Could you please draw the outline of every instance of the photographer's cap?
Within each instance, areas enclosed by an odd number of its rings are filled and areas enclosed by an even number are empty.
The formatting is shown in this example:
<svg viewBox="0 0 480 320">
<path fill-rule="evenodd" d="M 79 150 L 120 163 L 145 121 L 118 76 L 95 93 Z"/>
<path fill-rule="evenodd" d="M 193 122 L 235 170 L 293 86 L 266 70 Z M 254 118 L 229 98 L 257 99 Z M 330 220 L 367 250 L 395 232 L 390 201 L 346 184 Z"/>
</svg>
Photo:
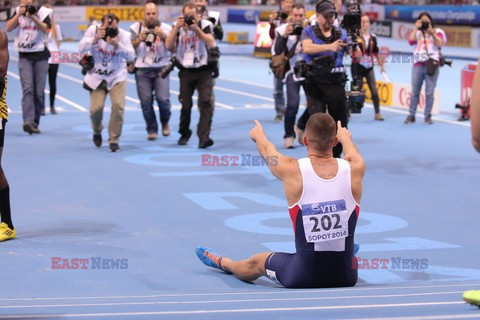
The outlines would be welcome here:
<svg viewBox="0 0 480 320">
<path fill-rule="evenodd" d="M 337 12 L 335 6 L 333 2 L 329 0 L 322 0 L 316 4 L 316 12 L 323 15 L 325 17 L 330 15 L 331 14 L 337 15 Z"/>
</svg>

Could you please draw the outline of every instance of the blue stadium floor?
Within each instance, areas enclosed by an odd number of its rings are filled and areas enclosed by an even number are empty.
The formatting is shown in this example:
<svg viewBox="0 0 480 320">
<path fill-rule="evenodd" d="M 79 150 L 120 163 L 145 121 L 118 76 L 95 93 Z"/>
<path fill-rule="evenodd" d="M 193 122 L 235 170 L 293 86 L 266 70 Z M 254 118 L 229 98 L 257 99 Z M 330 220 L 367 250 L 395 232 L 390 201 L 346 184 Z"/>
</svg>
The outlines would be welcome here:
<svg viewBox="0 0 480 320">
<path fill-rule="evenodd" d="M 176 146 L 179 114 L 178 81 L 174 73 L 171 80 L 172 136 L 148 142 L 133 78 L 128 81 L 124 131 L 120 141 L 121 153 L 109 153 L 106 145 L 97 149 L 92 143 L 88 112 L 88 93 L 81 88 L 82 78 L 77 65 L 61 65 L 58 81 L 57 116 L 48 114 L 40 120 L 41 135 L 29 136 L 22 131 L 21 94 L 17 61 L 13 52 L 9 69 L 8 102 L 12 111 L 8 123 L 3 165 L 11 186 L 13 218 L 18 231 L 18 239 L 0 244 L 0 319 L 233 319 L 480 319 L 480 310 L 464 303 L 460 297 L 464 290 L 480 288 L 478 232 L 480 224 L 475 207 L 479 198 L 480 158 L 471 148 L 469 123 L 458 123 L 450 101 L 459 96 L 459 77 L 440 81 L 442 115 L 434 118 L 435 124 L 427 127 L 419 116 L 416 125 L 403 125 L 405 113 L 399 110 L 382 110 L 387 121 L 374 123 L 372 107 L 366 107 L 362 114 L 351 116 L 350 129 L 368 164 L 356 241 L 362 245 L 358 256 L 364 259 L 388 259 L 387 268 L 360 269 L 358 286 L 344 289 L 287 290 L 262 277 L 252 285 L 206 267 L 197 259 L 194 250 L 197 245 L 204 245 L 235 259 L 245 258 L 259 251 L 293 251 L 293 236 L 281 184 L 272 177 L 266 166 L 202 167 L 201 155 L 257 155 L 256 147 L 247 136 L 255 118 L 262 122 L 270 139 L 280 148 L 283 141 L 283 125 L 274 122 L 271 76 L 267 72 L 267 61 L 248 57 L 223 56 L 221 64 L 222 76 L 217 80 L 215 92 L 217 101 L 212 133 L 215 145 L 207 150 L 198 150 L 195 136 L 186 147 Z M 88 260 L 88 269 L 52 269 L 52 258 Z M 410 72 L 399 66 L 389 69 L 391 78 L 404 78 L 409 83 Z M 303 157 L 305 148 L 282 151 L 289 156 Z M 194 129 L 199 115 L 195 110 L 191 124 Z M 411 261 L 423 261 L 421 270 Z M 120 263 L 113 267 L 109 258 Z M 107 110 L 104 123 L 110 118 Z"/>
</svg>

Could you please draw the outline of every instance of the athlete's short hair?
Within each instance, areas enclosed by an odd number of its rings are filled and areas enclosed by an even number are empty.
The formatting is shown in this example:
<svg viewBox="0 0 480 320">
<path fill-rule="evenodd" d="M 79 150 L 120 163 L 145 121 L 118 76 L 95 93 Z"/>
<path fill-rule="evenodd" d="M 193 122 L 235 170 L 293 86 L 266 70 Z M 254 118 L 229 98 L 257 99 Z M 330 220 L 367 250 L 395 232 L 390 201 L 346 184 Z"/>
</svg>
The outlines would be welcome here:
<svg viewBox="0 0 480 320">
<path fill-rule="evenodd" d="M 310 116 L 309 120 L 307 121 L 306 128 L 306 133 L 307 143 L 310 147 L 314 149 L 322 152 L 327 151 L 332 148 L 335 140 L 337 128 L 334 119 L 329 115 L 325 113 L 318 112 Z"/>
</svg>

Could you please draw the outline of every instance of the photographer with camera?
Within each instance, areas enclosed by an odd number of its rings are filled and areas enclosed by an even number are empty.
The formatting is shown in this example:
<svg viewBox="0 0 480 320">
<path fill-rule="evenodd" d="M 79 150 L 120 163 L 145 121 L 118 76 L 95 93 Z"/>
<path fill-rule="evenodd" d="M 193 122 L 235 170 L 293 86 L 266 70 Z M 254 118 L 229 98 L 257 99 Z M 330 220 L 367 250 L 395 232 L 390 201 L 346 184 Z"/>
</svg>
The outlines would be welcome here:
<svg viewBox="0 0 480 320">
<path fill-rule="evenodd" d="M 17 28 L 18 30 L 14 44 L 15 49 L 19 51 L 19 72 L 23 95 L 22 98 L 23 126 L 23 130 L 30 134 L 34 133 L 37 134 L 41 132 L 38 127 L 41 114 L 44 109 L 44 93 L 49 65 L 48 61 L 50 54 L 46 45 L 47 37 L 51 27 L 51 20 L 52 10 L 45 7 L 37 7 L 32 5 L 32 0 L 21 0 L 20 5 L 16 8 L 15 15 L 6 23 L 6 31 L 9 32 Z"/>
<path fill-rule="evenodd" d="M 213 26 L 210 21 L 201 19 L 194 3 L 189 2 L 183 5 L 182 11 L 183 15 L 178 17 L 171 32 L 166 41 L 166 47 L 171 51 L 176 53 L 176 58 L 180 67 L 179 75 L 180 81 L 180 92 L 179 99 L 182 105 L 180 116 L 179 132 L 181 136 L 177 143 L 180 145 L 186 145 L 193 132 L 190 129 L 191 111 L 193 104 L 192 99 L 195 89 L 198 91 L 198 108 L 200 112 L 200 116 L 197 130 L 197 134 L 199 138 L 199 148 L 206 148 L 211 146 L 215 143 L 210 137 L 211 125 L 213 114 L 213 107 L 211 103 L 211 97 L 213 89 L 212 78 L 212 70 L 209 64 L 208 49 L 216 47 L 216 43 L 212 32 Z"/>
<path fill-rule="evenodd" d="M 102 120 L 106 97 L 108 93 L 112 102 L 110 119 L 108 128 L 109 138 L 109 149 L 112 153 L 120 151 L 119 140 L 122 130 L 125 105 L 127 72 L 127 62 L 133 61 L 135 52 L 132 46 L 129 33 L 122 29 L 118 28 L 119 18 L 113 14 L 108 14 L 102 17 L 102 24 L 99 26 L 94 25 L 90 26 L 79 43 L 79 52 L 89 52 L 92 58 L 91 63 L 85 70 L 87 71 L 84 80 L 84 88 L 90 92 L 90 115 L 93 132 L 93 143 L 99 148 L 102 144 L 102 131 L 103 127 Z"/>
<path fill-rule="evenodd" d="M 283 148 L 294 148 L 295 133 L 294 128 L 296 116 L 299 108 L 300 100 L 300 88 L 304 86 L 304 78 L 296 76 L 293 71 L 297 61 L 303 60 L 303 53 L 300 40 L 303 29 L 307 22 L 305 14 L 305 8 L 303 4 L 295 3 L 292 7 L 289 21 L 276 29 L 276 36 L 274 42 L 275 55 L 279 55 L 284 54 L 289 60 L 288 64 L 290 68 L 285 74 L 285 78 L 287 97 L 287 103 L 284 122 L 285 131 Z M 304 111 L 308 114 L 307 110 Z"/>
<path fill-rule="evenodd" d="M 334 3 L 329 0 L 322 0 L 316 4 L 316 14 L 317 24 L 313 26 L 309 25 L 303 31 L 301 41 L 304 54 L 304 62 L 296 64 L 296 75 L 306 77 L 305 85 L 309 115 L 319 112 L 328 112 L 334 118 L 335 122 L 341 121 L 342 127 L 347 127 L 348 119 L 348 113 L 346 101 L 345 83 L 347 78 L 342 60 L 345 53 L 347 53 L 347 34 L 345 30 L 339 27 L 333 26 L 337 13 Z M 334 147 L 333 152 L 334 156 L 338 158 L 342 152 L 342 147 L 340 143 Z M 305 129 L 301 122 L 296 124 L 301 135 Z"/>
<path fill-rule="evenodd" d="M 423 82 L 425 81 L 426 91 L 426 103 L 424 112 L 425 116 L 424 120 L 426 124 L 433 124 L 431 113 L 434 101 L 434 92 L 438 76 L 441 57 L 441 48 L 446 42 L 446 35 L 444 31 L 439 28 L 436 28 L 432 18 L 428 12 L 422 12 L 419 16 L 414 28 L 409 37 L 409 41 L 410 45 L 414 45 L 414 63 L 412 71 L 412 94 L 409 109 L 409 114 L 404 122 L 407 124 L 415 122 L 415 115 L 419 100 L 420 93 Z"/>
<path fill-rule="evenodd" d="M 379 49 L 377 43 L 377 39 L 376 35 L 370 32 L 370 20 L 367 14 L 361 15 L 361 37 L 358 38 L 359 45 L 361 50 L 361 57 L 358 57 L 359 62 L 357 66 L 357 73 L 360 80 L 363 84 L 363 79 L 366 78 L 368 86 L 370 90 L 374 106 L 375 113 L 374 120 L 383 121 L 384 119 L 380 112 L 380 103 L 378 93 L 376 86 L 375 74 L 373 69 L 375 61 L 378 61 L 381 71 L 385 71 L 383 62 L 379 55 Z"/>
<path fill-rule="evenodd" d="M 282 0 L 280 4 L 280 10 L 270 13 L 269 18 L 270 27 L 269 32 L 270 37 L 273 41 L 276 36 L 276 28 L 286 23 L 288 18 L 291 13 L 292 7 L 295 1 L 291 0 Z M 279 79 L 274 75 L 273 79 L 274 81 L 274 90 L 273 95 L 274 99 L 274 103 L 276 114 L 274 121 L 277 122 L 281 122 L 285 113 L 285 105 L 284 86 L 283 79 Z M 274 43 L 272 46 L 272 55 L 274 55 Z"/>
<path fill-rule="evenodd" d="M 148 140 L 156 140 L 158 132 L 158 125 L 153 105 L 154 95 L 159 108 L 159 118 L 162 129 L 161 131 L 163 136 L 170 136 L 169 120 L 171 115 L 171 110 L 169 86 L 169 77 L 161 78 L 161 71 L 169 64 L 171 55 L 165 46 L 165 40 L 172 30 L 171 26 L 158 20 L 157 5 L 152 1 L 148 1 L 144 7 L 144 21 L 135 23 L 130 26 L 131 38 L 132 44 L 136 51 L 137 56 L 135 62 L 135 76 L 138 95 L 140 100 L 144 119 L 146 123 L 147 137 Z"/>
</svg>

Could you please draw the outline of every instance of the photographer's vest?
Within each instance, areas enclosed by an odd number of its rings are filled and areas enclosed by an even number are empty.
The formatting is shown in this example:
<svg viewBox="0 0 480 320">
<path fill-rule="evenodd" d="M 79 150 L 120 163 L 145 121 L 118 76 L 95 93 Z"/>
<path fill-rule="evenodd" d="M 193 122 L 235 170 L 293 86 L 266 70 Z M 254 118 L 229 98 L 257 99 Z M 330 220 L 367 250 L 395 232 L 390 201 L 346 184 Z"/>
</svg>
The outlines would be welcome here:
<svg viewBox="0 0 480 320">
<path fill-rule="evenodd" d="M 102 81 L 106 81 L 107 85 L 107 90 L 109 90 L 116 84 L 127 79 L 127 71 L 126 62 L 134 57 L 134 50 L 128 32 L 122 29 L 118 28 L 118 38 L 119 46 L 116 50 L 113 45 L 108 44 L 105 40 L 101 39 L 94 45 L 89 48 L 90 52 L 95 62 L 93 68 L 86 73 L 85 78 L 85 84 L 90 88 L 95 90 L 99 86 Z M 84 36 L 88 41 L 92 41 L 97 31 L 98 26 L 90 26 Z M 79 46 L 79 51 L 85 51 L 81 48 L 84 39 L 81 39 Z"/>
<path fill-rule="evenodd" d="M 339 39 L 346 43 L 347 43 L 347 35 L 345 30 L 341 28 L 336 27 L 332 27 L 332 37 L 329 42 L 327 42 L 316 35 L 314 30 L 314 26 L 309 25 L 305 28 L 303 32 L 311 39 L 314 44 L 323 45 L 332 43 Z M 335 67 L 331 71 L 332 73 L 345 72 L 345 68 L 343 64 L 343 57 L 346 50 L 340 50 L 337 54 L 337 58 L 335 63 Z M 310 64 L 315 58 L 325 56 L 335 56 L 335 52 L 331 51 L 324 51 L 324 52 L 313 54 L 306 54 L 305 52 L 303 56 L 306 63 Z M 341 35 L 337 32 L 340 31 Z"/>
<path fill-rule="evenodd" d="M 171 53 L 167 50 L 165 46 L 165 42 L 161 40 L 157 35 L 155 38 L 155 43 L 150 47 L 146 45 L 145 41 L 141 42 L 136 49 L 137 56 L 135 62 L 135 68 L 161 68 L 167 65 L 170 61 Z M 143 23 L 137 22 L 130 26 L 130 30 L 133 35 L 139 36 L 142 31 L 146 28 Z M 159 27 L 166 36 L 170 35 L 172 28 L 169 24 L 161 23 Z"/>
<path fill-rule="evenodd" d="M 27 53 L 38 52 L 42 52 L 46 49 L 47 34 L 40 29 L 38 27 L 32 19 L 23 15 L 21 15 L 18 20 L 19 26 L 18 32 L 15 38 L 14 43 L 14 47 L 20 52 Z M 47 16 L 48 16 L 52 13 L 51 9 L 44 7 L 40 7 L 37 13 L 39 20 L 43 22 Z M 20 9 L 18 6 L 15 11 L 18 13 Z"/>
<path fill-rule="evenodd" d="M 184 68 L 191 69 L 199 68 L 208 65 L 208 53 L 206 44 L 201 40 L 195 32 L 188 30 L 182 27 L 179 32 L 176 55 L 178 61 Z M 211 34 L 213 34 L 213 24 L 209 21 L 205 20 L 201 20 L 200 28 L 203 30 L 208 27 L 210 28 Z"/>
</svg>

